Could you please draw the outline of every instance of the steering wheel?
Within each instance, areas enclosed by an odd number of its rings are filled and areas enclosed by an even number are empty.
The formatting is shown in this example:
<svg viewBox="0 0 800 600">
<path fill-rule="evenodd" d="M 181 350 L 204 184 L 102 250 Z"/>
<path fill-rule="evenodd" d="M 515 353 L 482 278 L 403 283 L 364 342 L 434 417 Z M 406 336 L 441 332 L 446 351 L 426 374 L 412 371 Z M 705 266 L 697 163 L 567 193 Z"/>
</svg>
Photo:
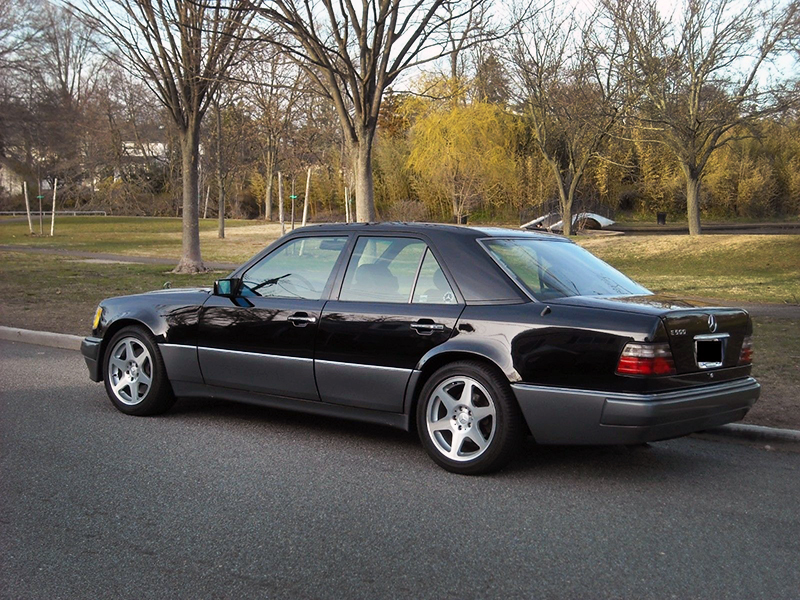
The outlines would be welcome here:
<svg viewBox="0 0 800 600">
<path fill-rule="evenodd" d="M 297 289 L 299 288 L 295 283 L 290 280 L 297 279 L 299 283 L 305 285 L 307 290 L 313 292 L 317 292 L 317 291 L 311 281 L 310 281 L 302 275 L 295 273 L 293 273 L 281 283 L 288 284 Z"/>
</svg>

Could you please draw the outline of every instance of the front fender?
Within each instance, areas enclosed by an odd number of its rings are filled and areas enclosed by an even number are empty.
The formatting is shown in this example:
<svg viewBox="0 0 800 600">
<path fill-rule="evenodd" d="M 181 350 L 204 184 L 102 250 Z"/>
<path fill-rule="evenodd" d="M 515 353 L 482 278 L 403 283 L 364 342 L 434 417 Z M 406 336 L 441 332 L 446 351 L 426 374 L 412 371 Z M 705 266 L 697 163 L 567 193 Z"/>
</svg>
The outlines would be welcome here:
<svg viewBox="0 0 800 600">
<path fill-rule="evenodd" d="M 120 323 L 130 324 L 134 322 L 139 323 L 147 327 L 159 343 L 166 343 L 195 346 L 198 320 L 201 307 L 209 296 L 206 290 L 175 290 L 108 299 L 101 302 L 103 313 L 100 325 L 93 333 L 94 337 L 107 338 L 109 331 L 114 331 Z"/>
</svg>

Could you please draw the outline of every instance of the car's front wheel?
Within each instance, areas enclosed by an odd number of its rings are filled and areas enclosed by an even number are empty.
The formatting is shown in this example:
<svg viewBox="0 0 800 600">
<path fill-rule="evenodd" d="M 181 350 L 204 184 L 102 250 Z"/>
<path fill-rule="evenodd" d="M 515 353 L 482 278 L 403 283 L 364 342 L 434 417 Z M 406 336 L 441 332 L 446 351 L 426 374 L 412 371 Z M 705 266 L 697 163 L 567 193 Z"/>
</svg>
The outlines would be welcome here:
<svg viewBox="0 0 800 600">
<path fill-rule="evenodd" d="M 131 326 L 122 329 L 114 335 L 107 346 L 104 363 L 104 382 L 107 393 L 114 406 L 123 413 L 140 416 L 159 414 L 166 411 L 173 405 L 175 400 L 157 344 L 150 334 L 139 327 Z"/>
<path fill-rule="evenodd" d="M 494 369 L 478 361 L 458 361 L 442 367 L 432 375 L 423 388 L 417 407 L 417 428 L 424 447 L 434 461 L 447 470 L 462 474 L 481 474 L 499 470 L 511 460 L 524 436 L 525 428 L 522 415 L 507 381 Z"/>
</svg>

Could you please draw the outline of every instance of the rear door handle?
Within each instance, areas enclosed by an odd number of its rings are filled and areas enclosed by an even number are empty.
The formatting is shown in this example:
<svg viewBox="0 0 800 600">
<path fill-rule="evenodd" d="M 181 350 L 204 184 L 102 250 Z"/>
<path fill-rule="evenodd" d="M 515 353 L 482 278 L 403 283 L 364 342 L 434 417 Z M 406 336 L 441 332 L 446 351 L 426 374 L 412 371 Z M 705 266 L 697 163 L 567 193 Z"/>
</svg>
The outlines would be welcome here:
<svg viewBox="0 0 800 600">
<path fill-rule="evenodd" d="M 420 335 L 431 335 L 435 331 L 440 331 L 444 330 L 444 325 L 442 324 L 430 322 L 416 322 L 409 325 Z"/>
<path fill-rule="evenodd" d="M 291 322 L 295 327 L 304 327 L 310 324 L 316 323 L 317 319 L 315 316 L 310 316 L 306 313 L 296 313 L 296 314 L 289 316 L 287 320 Z"/>
</svg>

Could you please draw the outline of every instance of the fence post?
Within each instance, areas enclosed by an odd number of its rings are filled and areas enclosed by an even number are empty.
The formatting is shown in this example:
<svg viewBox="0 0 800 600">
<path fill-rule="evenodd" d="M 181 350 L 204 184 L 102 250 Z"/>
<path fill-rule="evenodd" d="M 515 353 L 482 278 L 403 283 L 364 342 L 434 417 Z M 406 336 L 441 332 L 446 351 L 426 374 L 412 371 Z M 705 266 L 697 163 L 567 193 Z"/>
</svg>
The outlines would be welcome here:
<svg viewBox="0 0 800 600">
<path fill-rule="evenodd" d="M 305 227 L 307 222 L 310 192 L 311 176 L 311 167 L 309 167 L 308 170 L 306 188 L 304 200 L 304 204 L 302 220 L 302 226 Z"/>
<path fill-rule="evenodd" d="M 52 210 L 51 219 L 51 225 L 50 236 L 53 237 L 54 235 L 54 225 L 56 209 L 56 198 L 57 192 L 58 180 L 56 177 L 54 181 L 53 198 Z"/>
<path fill-rule="evenodd" d="M 33 235 L 33 231 L 31 215 L 30 208 L 28 193 L 27 182 L 23 180 L 23 186 L 25 201 L 27 217 L 28 222 L 29 226 L 30 234 Z"/>
<path fill-rule="evenodd" d="M 281 235 L 285 234 L 284 206 L 283 193 L 282 174 L 279 170 L 278 175 L 278 189 L 279 211 L 279 218 L 281 226 Z"/>
</svg>

